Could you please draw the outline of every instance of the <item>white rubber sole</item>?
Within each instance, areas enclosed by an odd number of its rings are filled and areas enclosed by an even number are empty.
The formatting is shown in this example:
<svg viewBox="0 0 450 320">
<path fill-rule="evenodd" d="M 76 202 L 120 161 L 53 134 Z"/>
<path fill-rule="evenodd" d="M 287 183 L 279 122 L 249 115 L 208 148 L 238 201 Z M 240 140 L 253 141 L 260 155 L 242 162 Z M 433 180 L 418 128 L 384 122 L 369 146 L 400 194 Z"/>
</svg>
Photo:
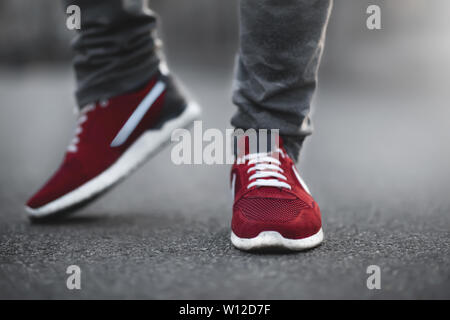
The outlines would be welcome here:
<svg viewBox="0 0 450 320">
<path fill-rule="evenodd" d="M 46 217 L 71 207 L 97 195 L 106 189 L 111 187 L 130 174 L 153 155 L 170 140 L 173 130 L 189 126 L 194 120 L 198 119 L 201 113 L 200 107 L 194 102 L 189 102 L 183 113 L 179 116 L 166 122 L 161 129 L 155 130 L 150 130 L 141 135 L 116 162 L 103 172 L 94 178 L 67 194 L 41 207 L 35 209 L 25 206 L 26 210 L 32 218 L 39 218 Z"/>
<path fill-rule="evenodd" d="M 241 238 L 237 236 L 231 231 L 231 242 L 237 249 L 248 251 L 274 248 L 285 249 L 295 251 L 299 251 L 309 249 L 317 246 L 322 242 L 324 237 L 322 227 L 317 233 L 309 237 L 301 239 L 292 239 L 284 238 L 279 232 L 273 231 L 264 231 L 254 238 Z"/>
</svg>

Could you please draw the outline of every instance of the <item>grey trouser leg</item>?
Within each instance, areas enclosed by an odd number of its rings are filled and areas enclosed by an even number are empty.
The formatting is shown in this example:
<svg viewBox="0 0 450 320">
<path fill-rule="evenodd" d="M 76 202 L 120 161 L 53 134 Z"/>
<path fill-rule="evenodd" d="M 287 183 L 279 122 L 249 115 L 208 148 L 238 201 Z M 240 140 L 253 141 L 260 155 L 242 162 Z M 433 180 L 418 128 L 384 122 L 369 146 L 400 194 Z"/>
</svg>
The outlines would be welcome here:
<svg viewBox="0 0 450 320">
<path fill-rule="evenodd" d="M 156 19 L 154 15 L 147 7 L 145 0 L 63 0 L 65 8 L 70 5 L 78 5 L 81 10 L 81 27 L 72 45 L 75 54 L 74 65 L 77 82 L 76 98 L 80 107 L 89 103 L 133 91 L 147 83 L 157 72 L 159 64 L 159 60 L 156 50 L 155 39 L 153 35 L 156 25 Z"/>
<path fill-rule="evenodd" d="M 279 129 L 287 150 L 291 156 L 296 159 L 304 138 L 311 133 L 309 114 L 311 100 L 316 87 L 317 73 L 324 42 L 324 35 L 331 7 L 331 0 L 240 0 L 240 49 L 237 64 L 236 80 L 234 86 L 233 102 L 237 105 L 238 109 L 231 122 L 234 127 L 246 129 Z"/>
</svg>

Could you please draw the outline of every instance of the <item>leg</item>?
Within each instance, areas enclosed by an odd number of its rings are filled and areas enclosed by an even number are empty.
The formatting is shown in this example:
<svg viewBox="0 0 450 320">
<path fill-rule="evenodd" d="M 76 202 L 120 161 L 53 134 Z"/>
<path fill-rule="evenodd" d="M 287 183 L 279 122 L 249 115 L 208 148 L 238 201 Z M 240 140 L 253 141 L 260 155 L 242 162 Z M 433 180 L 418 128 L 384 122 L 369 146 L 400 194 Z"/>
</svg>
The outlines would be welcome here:
<svg viewBox="0 0 450 320">
<path fill-rule="evenodd" d="M 233 100 L 238 107 L 238 111 L 232 119 L 232 124 L 238 128 L 249 129 L 279 129 L 285 147 L 280 146 L 268 154 L 250 152 L 236 161 L 231 172 L 231 184 L 234 195 L 231 240 L 235 247 L 246 250 L 274 248 L 278 249 L 303 250 L 318 246 L 323 240 L 323 234 L 320 209 L 300 175 L 295 165 L 302 142 L 311 131 L 308 115 L 312 96 L 316 87 L 317 71 L 323 46 L 324 32 L 329 14 L 331 0 L 241 0 L 241 42 Z"/>
<path fill-rule="evenodd" d="M 81 8 L 82 29 L 73 46 L 75 51 L 75 67 L 78 83 L 77 98 L 80 106 L 84 106 L 80 112 L 73 140 L 68 147 L 61 165 L 50 178 L 27 202 L 26 209 L 32 219 L 43 219 L 73 212 L 104 194 L 138 168 L 170 140 L 172 131 L 178 128 L 187 126 L 199 116 L 199 109 L 195 103 L 186 101 L 178 91 L 170 76 L 159 71 L 159 60 L 156 53 L 154 40 L 150 32 L 154 30 L 155 17 L 143 8 L 144 0 L 69 0 Z"/>
<path fill-rule="evenodd" d="M 76 97 L 79 105 L 83 106 L 89 103 L 105 99 L 138 89 L 146 84 L 158 72 L 159 60 L 156 50 L 156 45 L 153 33 L 156 27 L 156 19 L 153 13 L 147 8 L 144 0 L 64 0 L 65 5 L 78 5 L 81 10 L 81 29 L 72 45 L 75 54 L 74 65 L 77 81 Z"/>
<path fill-rule="evenodd" d="M 233 117 L 231 123 L 236 127 L 246 129 L 250 128 L 261 129 L 279 129 L 286 148 L 289 154 L 296 160 L 304 138 L 311 133 L 309 114 L 311 100 L 316 87 L 318 67 L 323 47 L 324 35 L 329 15 L 332 0 L 241 0 L 240 5 L 240 47 L 233 98 L 233 102 L 238 106 L 238 111 Z"/>
</svg>

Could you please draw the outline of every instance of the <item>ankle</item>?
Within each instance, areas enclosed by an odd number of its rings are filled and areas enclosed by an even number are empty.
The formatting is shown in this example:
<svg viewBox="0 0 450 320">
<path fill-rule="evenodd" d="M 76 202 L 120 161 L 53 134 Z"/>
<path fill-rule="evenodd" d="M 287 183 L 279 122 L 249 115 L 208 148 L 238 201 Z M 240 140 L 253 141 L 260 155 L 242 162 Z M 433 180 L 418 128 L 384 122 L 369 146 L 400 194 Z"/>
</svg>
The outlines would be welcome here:
<svg viewBox="0 0 450 320">
<path fill-rule="evenodd" d="M 283 136 L 282 134 L 281 139 L 282 137 L 284 147 L 286 151 L 293 161 L 296 162 L 299 160 L 299 156 L 300 152 L 304 139 L 305 138 L 300 138 L 288 136 Z"/>
</svg>

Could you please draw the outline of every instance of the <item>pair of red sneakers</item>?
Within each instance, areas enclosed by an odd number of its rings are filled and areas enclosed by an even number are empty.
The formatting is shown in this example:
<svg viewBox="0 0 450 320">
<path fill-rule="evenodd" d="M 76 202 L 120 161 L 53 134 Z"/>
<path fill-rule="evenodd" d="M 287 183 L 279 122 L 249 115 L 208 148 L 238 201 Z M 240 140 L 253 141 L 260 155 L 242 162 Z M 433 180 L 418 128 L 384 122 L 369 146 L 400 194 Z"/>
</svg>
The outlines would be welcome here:
<svg viewBox="0 0 450 320">
<path fill-rule="evenodd" d="M 60 167 L 50 179 L 25 205 L 30 217 L 35 219 L 51 217 L 70 212 L 91 201 L 123 179 L 170 141 L 172 131 L 178 128 L 187 127 L 200 116 L 200 108 L 193 102 L 186 102 L 180 95 L 169 77 L 159 74 L 144 87 L 132 93 L 122 95 L 84 107 L 80 114 L 74 139 L 69 146 Z M 296 169 L 294 164 L 281 145 L 278 149 L 269 154 L 247 154 L 237 159 L 231 170 L 231 183 L 234 197 L 231 241 L 237 248 L 246 250 L 270 247 L 278 247 L 295 250 L 307 249 L 319 245 L 323 238 L 319 208 L 311 196 Z"/>
</svg>

